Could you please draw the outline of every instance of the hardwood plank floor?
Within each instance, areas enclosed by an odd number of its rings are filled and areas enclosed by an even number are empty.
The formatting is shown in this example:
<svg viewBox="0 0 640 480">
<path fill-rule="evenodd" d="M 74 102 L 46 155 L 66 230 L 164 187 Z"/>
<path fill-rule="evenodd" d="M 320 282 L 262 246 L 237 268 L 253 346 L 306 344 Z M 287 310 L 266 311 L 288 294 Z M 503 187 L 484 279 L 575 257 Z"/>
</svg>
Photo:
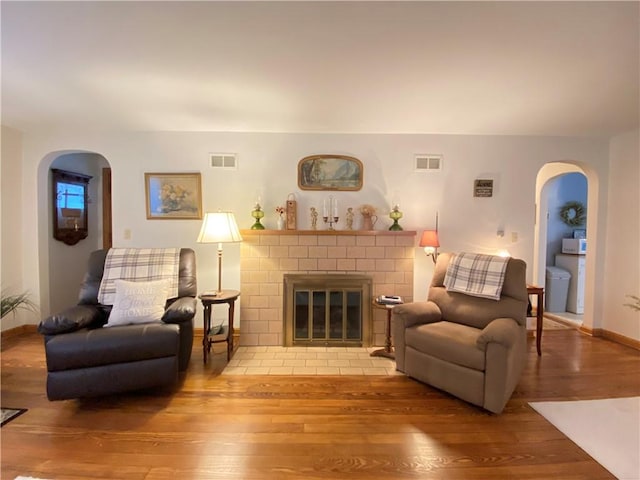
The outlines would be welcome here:
<svg viewBox="0 0 640 480">
<path fill-rule="evenodd" d="M 1 428 L 1 478 L 10 480 L 19 474 L 56 480 L 103 479 L 175 480 L 206 479 L 417 479 L 610 479 L 614 477 L 527 405 L 529 401 L 589 399 L 640 395 L 640 352 L 606 340 L 588 337 L 574 330 L 545 331 L 542 357 L 536 356 L 534 339 L 529 339 L 529 362 L 517 390 L 502 415 L 496 416 L 403 376 L 364 377 L 219 376 L 225 364 L 225 353 L 216 354 L 204 367 L 197 337 L 188 373 L 175 389 L 147 391 L 96 399 L 49 402 L 45 394 L 46 370 L 42 338 L 29 332 L 2 341 L 2 406 L 29 408 L 28 412 Z"/>
</svg>

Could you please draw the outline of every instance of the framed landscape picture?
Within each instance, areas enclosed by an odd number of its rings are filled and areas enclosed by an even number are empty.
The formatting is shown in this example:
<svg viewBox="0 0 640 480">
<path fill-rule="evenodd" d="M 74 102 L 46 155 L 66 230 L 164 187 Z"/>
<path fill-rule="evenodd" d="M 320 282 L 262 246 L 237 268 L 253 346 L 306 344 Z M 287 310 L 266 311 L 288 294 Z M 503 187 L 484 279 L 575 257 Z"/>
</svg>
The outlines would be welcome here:
<svg viewBox="0 0 640 480">
<path fill-rule="evenodd" d="M 148 219 L 202 219 L 201 173 L 145 173 L 146 214 Z"/>
<path fill-rule="evenodd" d="M 354 157 L 339 155 L 315 155 L 306 157 L 299 161 L 298 166 L 298 185 L 301 190 L 323 190 L 354 191 L 361 190 L 363 183 L 363 165 L 361 161 Z"/>
</svg>

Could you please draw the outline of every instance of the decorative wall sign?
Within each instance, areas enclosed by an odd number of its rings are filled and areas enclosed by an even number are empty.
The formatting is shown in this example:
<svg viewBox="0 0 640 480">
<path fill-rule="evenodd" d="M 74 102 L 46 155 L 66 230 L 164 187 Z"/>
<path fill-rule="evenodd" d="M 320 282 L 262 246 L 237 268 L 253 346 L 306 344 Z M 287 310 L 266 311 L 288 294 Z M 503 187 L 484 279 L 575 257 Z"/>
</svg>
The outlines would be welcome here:
<svg viewBox="0 0 640 480">
<path fill-rule="evenodd" d="M 147 219 L 202 219 L 201 173 L 145 173 L 145 183 Z"/>
<path fill-rule="evenodd" d="M 493 193 L 493 179 L 476 179 L 474 182 L 474 197 L 492 197 Z"/>
<path fill-rule="evenodd" d="M 299 161 L 298 166 L 298 185 L 301 190 L 325 190 L 356 191 L 361 189 L 363 184 L 363 165 L 361 161 L 353 157 L 340 155 L 315 155 L 306 157 Z"/>
</svg>

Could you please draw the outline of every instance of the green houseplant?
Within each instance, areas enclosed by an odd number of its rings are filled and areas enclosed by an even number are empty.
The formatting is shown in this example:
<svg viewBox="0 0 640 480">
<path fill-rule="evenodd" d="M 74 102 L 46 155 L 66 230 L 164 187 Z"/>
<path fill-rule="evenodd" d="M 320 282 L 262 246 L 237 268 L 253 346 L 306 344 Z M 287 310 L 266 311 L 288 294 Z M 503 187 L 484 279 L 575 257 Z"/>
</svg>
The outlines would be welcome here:
<svg viewBox="0 0 640 480">
<path fill-rule="evenodd" d="M 27 292 L 16 294 L 9 294 L 5 291 L 2 291 L 1 302 L 1 313 L 0 318 L 3 318 L 10 313 L 21 308 L 31 311 L 35 311 L 37 307 L 35 303 L 30 298 L 30 294 Z"/>
<path fill-rule="evenodd" d="M 628 297 L 634 300 L 634 303 L 626 303 L 623 305 L 631 308 L 637 311 L 640 311 L 640 297 L 635 295 L 626 295 L 626 297 Z"/>
</svg>

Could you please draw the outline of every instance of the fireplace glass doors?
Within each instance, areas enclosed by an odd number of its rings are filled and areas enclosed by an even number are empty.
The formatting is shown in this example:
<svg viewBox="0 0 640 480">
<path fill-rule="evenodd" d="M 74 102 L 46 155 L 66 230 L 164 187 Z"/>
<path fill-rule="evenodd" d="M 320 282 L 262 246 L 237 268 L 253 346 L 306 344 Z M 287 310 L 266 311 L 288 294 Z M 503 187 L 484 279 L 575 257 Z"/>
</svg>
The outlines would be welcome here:
<svg viewBox="0 0 640 480">
<path fill-rule="evenodd" d="M 331 275 L 327 274 L 311 275 L 285 275 L 285 345 L 352 346 L 369 346 L 370 324 L 371 280 L 370 276 L 354 275 Z"/>
</svg>

